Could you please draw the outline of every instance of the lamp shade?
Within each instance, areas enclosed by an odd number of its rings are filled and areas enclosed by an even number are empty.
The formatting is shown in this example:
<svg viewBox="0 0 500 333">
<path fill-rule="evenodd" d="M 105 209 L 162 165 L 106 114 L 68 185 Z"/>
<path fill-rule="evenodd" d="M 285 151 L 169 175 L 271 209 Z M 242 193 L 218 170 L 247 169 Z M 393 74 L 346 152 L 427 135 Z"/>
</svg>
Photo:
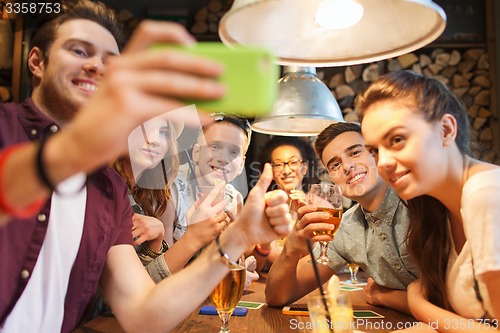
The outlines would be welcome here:
<svg viewBox="0 0 500 333">
<path fill-rule="evenodd" d="M 306 67 L 290 66 L 284 68 L 284 75 L 278 82 L 278 96 L 272 112 L 267 116 L 255 119 L 251 126 L 254 131 L 266 134 L 288 136 L 311 136 L 316 135 L 333 122 L 344 122 L 340 108 L 332 93 L 324 83 L 316 77 L 316 71 L 314 67 Z"/>
<path fill-rule="evenodd" d="M 319 67 L 328 66 L 343 66 L 371 62 L 398 56 L 413 51 L 426 45 L 434 40 L 444 31 L 446 24 L 446 15 L 442 8 L 430 0 L 235 0 L 232 7 L 222 18 L 219 24 L 219 36 L 226 45 L 237 45 L 267 47 L 278 57 L 278 63 L 282 65 L 311 66 Z M 333 8 L 338 3 L 352 3 L 357 10 L 353 15 L 358 22 L 351 26 L 340 21 L 338 25 L 332 20 L 339 20 L 343 15 L 330 15 L 321 10 L 325 8 Z M 344 16 L 351 15 L 347 12 Z"/>
</svg>

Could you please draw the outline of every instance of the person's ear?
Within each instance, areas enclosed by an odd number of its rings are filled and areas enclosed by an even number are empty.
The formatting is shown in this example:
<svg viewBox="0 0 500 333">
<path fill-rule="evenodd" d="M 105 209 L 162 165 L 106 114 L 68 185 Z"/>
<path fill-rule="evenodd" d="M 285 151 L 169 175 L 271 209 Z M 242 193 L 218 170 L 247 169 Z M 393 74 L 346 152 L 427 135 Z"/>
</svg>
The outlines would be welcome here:
<svg viewBox="0 0 500 333">
<path fill-rule="evenodd" d="M 199 163 L 199 159 L 200 147 L 197 143 L 195 144 L 194 145 L 192 151 L 192 159 L 194 164 L 197 165 Z"/>
<path fill-rule="evenodd" d="M 440 123 L 441 139 L 445 147 L 449 146 L 454 142 L 457 135 L 457 123 L 456 119 L 453 115 L 449 114 L 446 114 L 441 117 Z"/>
<path fill-rule="evenodd" d="M 44 56 L 42 51 L 37 47 L 33 47 L 30 51 L 28 57 L 28 66 L 30 71 L 35 78 L 39 79 L 43 76 L 44 68 Z"/>
<path fill-rule="evenodd" d="M 242 160 L 239 167 L 238 174 L 239 175 L 241 174 L 244 169 L 245 165 L 246 156 L 244 155 L 242 158 Z"/>
</svg>

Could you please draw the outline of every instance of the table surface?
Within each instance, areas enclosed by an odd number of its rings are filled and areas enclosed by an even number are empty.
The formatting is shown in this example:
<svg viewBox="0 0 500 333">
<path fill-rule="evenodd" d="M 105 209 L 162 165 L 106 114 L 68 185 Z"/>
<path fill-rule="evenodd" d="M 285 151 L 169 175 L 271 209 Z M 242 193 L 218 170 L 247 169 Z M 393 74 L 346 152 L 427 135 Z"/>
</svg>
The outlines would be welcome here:
<svg viewBox="0 0 500 333">
<path fill-rule="evenodd" d="M 230 318 L 229 327 L 232 333 L 247 332 L 266 333 L 311 332 L 309 316 L 282 315 L 281 309 L 271 308 L 266 305 L 259 310 L 249 309 L 247 315 L 242 317 L 238 316 Z M 355 319 L 354 328 L 358 330 L 373 333 L 382 333 L 409 327 L 417 321 L 412 317 L 396 311 L 367 304 L 364 299 L 364 290 L 349 292 L 354 310 L 370 309 L 385 316 L 385 318 L 373 319 Z M 199 315 L 198 308 L 171 332 L 188 332 L 197 333 L 218 332 L 220 325 L 220 319 L 214 315 Z M 74 333 L 125 333 L 114 317 L 98 317 L 74 331 Z M 265 302 L 265 279 L 253 282 L 250 288 L 243 293 L 242 300 L 246 301 Z M 294 303 L 305 305 L 305 297 Z M 210 300 L 208 299 L 201 305 L 211 305 Z"/>
</svg>

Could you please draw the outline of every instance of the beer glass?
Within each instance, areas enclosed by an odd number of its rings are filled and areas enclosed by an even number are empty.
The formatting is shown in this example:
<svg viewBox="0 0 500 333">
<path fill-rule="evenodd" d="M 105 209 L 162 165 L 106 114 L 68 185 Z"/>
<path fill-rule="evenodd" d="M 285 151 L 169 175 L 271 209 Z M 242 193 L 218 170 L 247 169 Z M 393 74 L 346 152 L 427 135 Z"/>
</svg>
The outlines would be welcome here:
<svg viewBox="0 0 500 333">
<path fill-rule="evenodd" d="M 320 234 L 335 234 L 340 226 L 343 211 L 342 200 L 342 191 L 340 186 L 326 183 L 319 184 L 312 184 L 308 196 L 309 205 L 310 204 L 317 206 L 319 212 L 326 212 L 331 216 L 324 222 L 335 225 L 334 230 L 326 230 L 315 232 L 315 235 Z M 332 262 L 331 261 L 326 254 L 327 250 L 328 241 L 320 241 L 320 247 L 321 251 L 319 257 L 315 258 L 317 263 L 326 265 Z"/>
<path fill-rule="evenodd" d="M 244 256 L 242 256 L 237 260 L 239 267 L 237 268 L 231 269 L 229 273 L 224 277 L 210 295 L 210 297 L 217 311 L 222 323 L 219 333 L 229 333 L 228 323 L 234 309 L 241 298 L 244 289 L 246 278 L 246 270 Z"/>
</svg>

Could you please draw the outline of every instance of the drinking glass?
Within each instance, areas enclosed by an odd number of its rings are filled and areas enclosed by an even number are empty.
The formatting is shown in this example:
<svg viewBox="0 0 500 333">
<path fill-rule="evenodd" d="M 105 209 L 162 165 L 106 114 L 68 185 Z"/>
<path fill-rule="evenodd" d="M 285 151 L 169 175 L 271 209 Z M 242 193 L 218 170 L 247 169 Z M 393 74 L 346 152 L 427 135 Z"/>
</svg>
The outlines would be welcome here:
<svg viewBox="0 0 500 333">
<path fill-rule="evenodd" d="M 352 333 L 353 311 L 352 305 L 348 294 L 344 292 L 340 292 L 339 294 L 332 294 L 328 293 L 323 295 L 309 295 L 306 299 L 308 309 L 313 333 L 329 333 L 333 332 L 338 333 Z M 328 308 L 329 319 L 327 313 L 325 304 Z"/>
<path fill-rule="evenodd" d="M 349 270 L 350 274 L 350 279 L 345 281 L 346 283 L 351 284 L 356 284 L 360 283 L 360 282 L 357 277 L 357 273 L 359 269 L 359 265 L 356 263 L 348 263 L 347 266 Z"/>
<path fill-rule="evenodd" d="M 332 224 L 335 226 L 334 230 L 326 230 L 315 232 L 315 235 L 320 234 L 330 234 L 334 235 L 337 231 L 340 225 L 343 211 L 342 200 L 342 191 L 340 186 L 326 183 L 319 184 L 312 184 L 308 196 L 309 204 L 317 205 L 318 211 L 329 213 L 330 217 L 324 222 Z M 332 262 L 326 253 L 328 241 L 320 241 L 320 256 L 315 259 L 317 263 L 326 265 Z"/>
<path fill-rule="evenodd" d="M 196 188 L 196 199 L 200 201 L 200 202 L 204 200 L 208 196 L 210 192 L 214 190 L 215 186 L 205 186 L 197 185 Z M 224 200 L 224 190 L 222 190 L 214 199 L 212 203 L 212 206 L 223 200 Z"/>
<path fill-rule="evenodd" d="M 210 297 L 217 311 L 222 323 L 219 333 L 229 333 L 228 323 L 234 309 L 241 298 L 244 289 L 246 278 L 246 270 L 244 257 L 242 255 L 237 262 L 239 266 L 238 268 L 231 269 L 229 273 L 224 277 L 210 295 Z"/>
</svg>

